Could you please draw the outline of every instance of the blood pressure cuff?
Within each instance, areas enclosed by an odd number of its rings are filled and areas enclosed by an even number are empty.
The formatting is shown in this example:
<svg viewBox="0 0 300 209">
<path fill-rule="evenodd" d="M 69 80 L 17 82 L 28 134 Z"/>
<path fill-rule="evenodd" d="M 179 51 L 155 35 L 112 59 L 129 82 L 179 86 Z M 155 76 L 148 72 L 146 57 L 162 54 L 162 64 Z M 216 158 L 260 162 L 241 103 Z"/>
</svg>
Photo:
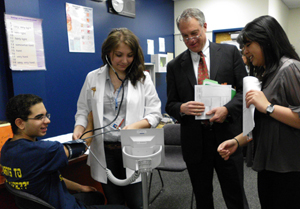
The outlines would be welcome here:
<svg viewBox="0 0 300 209">
<path fill-rule="evenodd" d="M 80 139 L 76 139 L 78 140 L 69 141 L 62 144 L 68 149 L 69 153 L 69 158 L 67 159 L 72 159 L 80 156 L 84 154 L 86 150 L 85 141 Z"/>
</svg>

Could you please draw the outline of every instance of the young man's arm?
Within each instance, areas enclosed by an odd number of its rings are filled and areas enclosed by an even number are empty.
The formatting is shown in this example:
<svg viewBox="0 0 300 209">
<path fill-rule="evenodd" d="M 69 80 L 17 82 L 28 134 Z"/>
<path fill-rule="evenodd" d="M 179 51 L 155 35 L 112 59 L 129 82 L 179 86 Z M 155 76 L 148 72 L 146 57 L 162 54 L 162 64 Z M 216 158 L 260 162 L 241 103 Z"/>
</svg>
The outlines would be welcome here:
<svg viewBox="0 0 300 209">
<path fill-rule="evenodd" d="M 78 156 L 83 149 L 86 150 L 86 146 L 82 143 L 83 146 L 80 147 L 78 146 L 77 147 L 75 142 L 75 147 L 71 144 L 68 142 L 67 142 L 64 147 L 65 152 L 67 157 L 70 158 L 70 150 L 72 150 L 73 155 L 71 158 L 78 157 Z M 90 131 L 91 129 L 91 132 L 89 132 L 82 137 L 83 139 L 86 138 L 85 142 L 87 146 L 91 146 L 90 145 L 92 141 L 92 139 L 93 138 L 87 138 L 89 137 L 93 135 L 93 116 L 91 111 L 88 116 L 88 123 L 86 128 L 85 131 Z M 73 150 L 71 149 L 75 149 L 77 150 Z M 78 145 L 80 144 L 76 144 Z M 80 153 L 77 153 L 78 152 Z"/>
<path fill-rule="evenodd" d="M 93 187 L 89 186 L 82 185 L 72 181 L 65 178 L 63 178 L 64 181 L 68 190 L 70 190 L 80 192 L 88 192 L 97 191 L 97 189 Z"/>
</svg>

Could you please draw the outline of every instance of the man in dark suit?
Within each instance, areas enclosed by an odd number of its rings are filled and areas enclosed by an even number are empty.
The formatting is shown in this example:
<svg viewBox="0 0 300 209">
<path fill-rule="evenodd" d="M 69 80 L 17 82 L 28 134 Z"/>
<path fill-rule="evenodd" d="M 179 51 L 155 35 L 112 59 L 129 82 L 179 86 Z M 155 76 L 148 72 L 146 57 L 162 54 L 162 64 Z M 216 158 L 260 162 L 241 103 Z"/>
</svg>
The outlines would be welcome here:
<svg viewBox="0 0 300 209">
<path fill-rule="evenodd" d="M 207 209 L 214 208 L 213 203 L 213 188 L 212 184 L 214 168 L 218 176 L 225 202 L 228 208 L 233 209 L 237 209 L 248 208 L 248 204 L 245 196 L 243 184 L 243 156 L 241 150 L 237 152 L 230 162 L 222 159 L 217 152 L 218 145 L 225 140 L 232 138 L 242 132 L 242 89 L 243 77 L 247 75 L 241 56 L 237 48 L 231 45 L 213 43 L 208 41 L 205 34 L 207 27 L 204 15 L 199 9 L 186 9 L 177 19 L 177 26 L 188 49 L 169 62 L 167 68 L 167 94 L 168 98 L 166 106 L 167 113 L 177 119 L 181 125 L 181 137 L 183 157 L 186 163 L 196 199 L 197 208 L 203 208 Z M 234 98 L 222 107 L 217 107 L 205 113 L 212 116 L 210 120 L 195 120 L 195 116 L 202 115 L 205 108 L 203 103 L 194 101 L 194 86 L 197 85 L 198 76 L 198 65 L 200 58 L 199 52 L 202 52 L 207 66 L 209 79 L 215 80 L 220 84 L 226 83 L 236 89 L 236 94 Z"/>
</svg>

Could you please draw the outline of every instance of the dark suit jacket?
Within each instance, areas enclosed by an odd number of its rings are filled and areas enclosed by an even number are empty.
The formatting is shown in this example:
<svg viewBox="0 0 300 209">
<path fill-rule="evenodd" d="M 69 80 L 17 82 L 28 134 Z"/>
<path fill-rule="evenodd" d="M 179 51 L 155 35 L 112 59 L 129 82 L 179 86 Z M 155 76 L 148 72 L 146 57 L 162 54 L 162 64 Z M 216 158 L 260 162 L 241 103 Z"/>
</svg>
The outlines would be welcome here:
<svg viewBox="0 0 300 209">
<path fill-rule="evenodd" d="M 200 161 L 202 156 L 202 128 L 200 120 L 195 120 L 195 116 L 191 116 L 187 115 L 183 116 L 180 115 L 180 108 L 181 104 L 190 101 L 194 101 L 194 87 L 197 83 L 189 50 L 187 50 L 168 63 L 167 68 L 167 94 L 168 98 L 166 106 L 166 112 L 178 120 L 181 124 L 181 134 L 182 150 L 185 161 L 189 163 L 195 163 Z M 243 61 L 239 52 L 235 46 L 224 44 L 218 44 L 210 42 L 210 79 L 218 81 L 220 84 L 225 82 L 235 88 L 237 92 L 235 97 L 225 105 L 229 113 L 225 122 L 223 123 L 214 123 L 214 129 L 218 143 L 218 144 L 225 140 L 232 138 L 242 132 L 242 103 L 243 77 L 247 75 Z"/>
</svg>

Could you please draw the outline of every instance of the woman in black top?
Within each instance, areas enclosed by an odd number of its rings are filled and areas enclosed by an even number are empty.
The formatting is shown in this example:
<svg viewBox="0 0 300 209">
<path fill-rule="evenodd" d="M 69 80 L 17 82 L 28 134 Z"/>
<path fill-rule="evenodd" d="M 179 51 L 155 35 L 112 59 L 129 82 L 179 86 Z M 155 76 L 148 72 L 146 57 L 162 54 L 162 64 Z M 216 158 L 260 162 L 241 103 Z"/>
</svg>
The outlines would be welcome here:
<svg viewBox="0 0 300 209">
<path fill-rule="evenodd" d="M 255 67 L 256 76 L 261 80 L 262 87 L 261 91 L 252 90 L 248 91 L 245 98 L 247 108 L 251 105 L 255 105 L 255 127 L 253 130 L 253 137 L 255 144 L 255 152 L 254 156 L 253 169 L 258 172 L 258 193 L 262 209 L 268 208 L 272 209 L 279 208 L 299 208 L 298 204 L 300 197 L 300 126 L 300 66 L 299 57 L 295 50 L 289 41 L 283 29 L 277 21 L 273 17 L 267 16 L 261 16 L 246 25 L 241 34 L 244 45 L 244 53 Z M 228 140 L 222 143 L 218 148 L 220 155 L 226 160 L 240 146 L 244 145 L 248 142 L 247 137 L 241 134 L 232 139 Z"/>
</svg>

